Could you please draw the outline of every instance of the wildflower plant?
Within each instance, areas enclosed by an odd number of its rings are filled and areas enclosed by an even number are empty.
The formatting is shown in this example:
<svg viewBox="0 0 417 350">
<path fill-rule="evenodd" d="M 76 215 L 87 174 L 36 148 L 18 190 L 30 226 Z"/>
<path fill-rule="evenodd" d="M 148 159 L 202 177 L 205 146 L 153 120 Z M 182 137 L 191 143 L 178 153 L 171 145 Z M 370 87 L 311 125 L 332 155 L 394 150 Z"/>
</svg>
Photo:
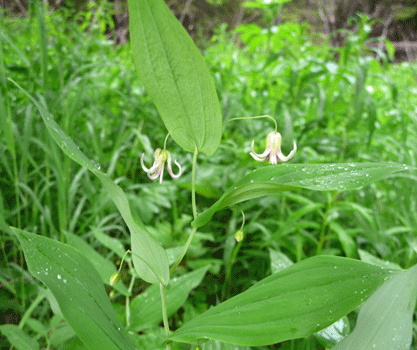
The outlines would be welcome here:
<svg viewBox="0 0 417 350">
<path fill-rule="evenodd" d="M 261 346 L 309 336 L 331 326 L 364 302 L 357 323 L 367 332 L 353 332 L 334 348 L 341 350 L 351 348 L 366 348 L 366 344 L 376 344 L 381 329 L 386 336 L 383 341 L 410 343 L 412 327 L 399 327 L 406 322 L 411 325 L 417 290 L 417 267 L 405 271 L 373 265 L 357 260 L 333 256 L 318 256 L 304 260 L 270 275 L 242 293 L 211 308 L 174 330 L 170 329 L 169 317 L 182 306 L 176 302 L 189 294 L 187 275 L 171 278 L 178 275 L 178 269 L 198 229 L 208 223 L 217 211 L 254 198 L 302 188 L 315 191 L 350 190 L 410 169 L 402 164 L 390 163 L 306 164 L 277 164 L 290 160 L 296 152 L 297 146 L 285 157 L 281 150 L 281 136 L 276 130 L 268 134 L 265 152 L 258 154 L 252 149 L 252 157 L 260 161 L 269 160 L 271 164 L 250 172 L 224 192 L 213 205 L 199 212 L 196 202 L 196 176 L 199 153 L 211 155 L 219 148 L 222 132 L 222 117 L 220 105 L 212 78 L 202 56 L 186 32 L 162 0 L 129 0 L 130 32 L 132 53 L 140 79 L 155 105 L 171 137 L 184 151 L 193 153 L 191 168 L 191 202 L 193 219 L 188 239 L 177 256 L 170 263 L 166 248 L 151 236 L 147 228 L 138 217 L 133 218 L 129 202 L 122 188 L 88 158 L 63 131 L 51 115 L 38 101 L 23 90 L 38 109 L 51 136 L 68 156 L 97 176 L 113 201 L 129 229 L 131 240 L 131 260 L 136 276 L 149 283 L 148 291 L 137 298 L 152 298 L 156 311 L 140 322 L 140 312 L 133 315 L 129 309 L 131 293 L 120 289 L 126 298 L 125 325 L 121 322 L 103 288 L 103 281 L 86 254 L 66 244 L 18 229 L 13 228 L 23 248 L 29 271 L 49 288 L 58 304 L 62 315 L 88 349 L 135 350 L 134 339 L 140 337 L 141 327 L 152 319 L 157 320 L 162 313 L 167 350 L 179 343 L 197 344 L 201 338 L 245 346 Z M 150 178 L 162 180 L 165 163 L 171 176 L 176 179 L 183 170 L 175 160 L 179 173 L 172 172 L 170 152 L 165 148 L 155 150 L 155 163 L 148 169 L 141 157 L 142 166 Z M 390 313 L 390 320 L 379 327 L 379 323 L 369 322 L 369 315 L 383 317 L 386 303 L 394 312 Z M 207 270 L 206 266 L 190 273 L 198 285 Z M 120 288 L 120 270 L 104 283 Z M 235 237 L 240 244 L 244 238 L 243 225 Z M 396 348 L 396 343 L 384 343 L 378 348 Z"/>
<path fill-rule="evenodd" d="M 143 170 L 147 173 L 149 178 L 153 180 L 159 178 L 159 182 L 162 183 L 165 164 L 167 162 L 167 169 L 170 176 L 175 179 L 182 175 L 182 169 L 179 163 L 175 159 L 174 162 L 179 170 L 177 174 L 174 173 L 172 169 L 171 156 L 170 152 L 166 150 L 166 144 L 169 134 L 168 134 L 165 140 L 164 149 L 157 148 L 154 154 L 155 160 L 152 166 L 148 169 L 144 164 L 144 154 L 142 154 L 141 159 L 141 165 Z"/>
</svg>

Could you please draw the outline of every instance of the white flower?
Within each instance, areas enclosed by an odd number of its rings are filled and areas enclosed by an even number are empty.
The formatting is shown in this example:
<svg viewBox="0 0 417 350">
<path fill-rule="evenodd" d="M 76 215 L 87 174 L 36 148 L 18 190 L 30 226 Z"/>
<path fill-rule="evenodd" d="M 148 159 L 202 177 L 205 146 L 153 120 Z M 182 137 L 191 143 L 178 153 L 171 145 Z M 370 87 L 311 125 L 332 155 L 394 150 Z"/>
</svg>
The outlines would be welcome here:
<svg viewBox="0 0 417 350">
<path fill-rule="evenodd" d="M 151 168 L 148 169 L 144 164 L 143 159 L 145 154 L 142 154 L 141 159 L 141 165 L 144 171 L 147 172 L 149 178 L 153 180 L 157 179 L 159 177 L 161 184 L 162 182 L 164 170 L 165 162 L 167 162 L 167 166 L 168 172 L 172 178 L 178 178 L 182 174 L 182 170 L 180 164 L 175 160 L 174 162 L 177 166 L 179 168 L 179 172 L 176 174 L 173 173 L 171 163 L 171 157 L 170 152 L 165 149 L 156 149 L 154 154 L 155 160 Z"/>
<path fill-rule="evenodd" d="M 279 162 L 286 162 L 294 156 L 297 149 L 296 142 L 294 141 L 293 149 L 288 156 L 284 156 L 281 150 L 281 146 L 282 138 L 281 134 L 275 131 L 274 131 L 267 134 L 266 144 L 266 148 L 264 152 L 260 154 L 255 153 L 254 148 L 254 140 L 251 146 L 252 152 L 249 154 L 256 160 L 262 162 L 269 159 L 270 164 L 275 165 Z"/>
</svg>

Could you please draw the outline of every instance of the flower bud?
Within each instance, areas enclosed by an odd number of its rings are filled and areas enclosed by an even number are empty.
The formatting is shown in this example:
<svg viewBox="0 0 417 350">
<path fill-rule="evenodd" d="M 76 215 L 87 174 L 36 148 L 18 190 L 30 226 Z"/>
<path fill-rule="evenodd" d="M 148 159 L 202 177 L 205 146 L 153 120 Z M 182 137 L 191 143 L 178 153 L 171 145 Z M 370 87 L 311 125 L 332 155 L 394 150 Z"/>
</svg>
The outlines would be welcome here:
<svg viewBox="0 0 417 350">
<path fill-rule="evenodd" d="M 236 241 L 238 242 L 242 241 L 244 237 L 244 233 L 242 229 L 241 229 L 237 231 L 236 230 L 235 237 Z"/>
<path fill-rule="evenodd" d="M 121 279 L 121 274 L 119 272 L 115 272 L 115 274 L 114 272 L 110 278 L 110 285 L 113 286 L 117 284 Z"/>
</svg>

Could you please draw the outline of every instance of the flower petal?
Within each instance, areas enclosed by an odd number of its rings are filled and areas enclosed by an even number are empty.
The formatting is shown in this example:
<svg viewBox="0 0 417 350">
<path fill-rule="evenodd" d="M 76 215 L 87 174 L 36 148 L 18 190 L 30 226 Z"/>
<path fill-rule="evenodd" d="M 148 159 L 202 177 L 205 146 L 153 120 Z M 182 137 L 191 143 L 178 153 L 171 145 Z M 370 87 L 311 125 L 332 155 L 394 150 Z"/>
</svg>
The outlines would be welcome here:
<svg viewBox="0 0 417 350">
<path fill-rule="evenodd" d="M 144 154 L 143 152 L 141 158 L 140 162 L 143 170 L 148 173 L 148 172 L 151 170 L 147 168 L 144 164 Z"/>
<path fill-rule="evenodd" d="M 278 155 L 278 159 L 282 162 L 285 162 L 291 159 L 295 155 L 297 148 L 295 140 L 293 144 L 293 150 L 287 155 L 289 156 L 284 156 L 282 152 L 281 151 Z"/>
<path fill-rule="evenodd" d="M 266 160 L 268 158 L 266 157 L 260 158 L 259 155 L 253 152 L 251 152 L 250 155 L 256 160 L 262 162 Z"/>
<path fill-rule="evenodd" d="M 154 180 L 161 176 L 162 173 L 163 175 L 163 167 L 162 169 L 160 168 L 155 171 L 151 173 L 151 172 L 148 173 L 148 177 L 152 180 Z"/>
<path fill-rule="evenodd" d="M 174 178 L 178 178 L 182 173 L 182 169 L 179 163 L 175 160 L 174 161 L 175 165 L 179 168 L 179 172 L 176 174 L 173 173 L 171 162 L 171 156 L 169 152 L 168 154 L 167 165 L 168 171 L 171 177 Z"/>
<path fill-rule="evenodd" d="M 251 146 L 251 151 L 252 149 L 251 155 L 253 154 L 257 156 L 258 157 L 266 157 L 270 154 L 271 150 L 269 147 L 266 147 L 265 151 L 263 153 L 259 154 L 254 151 L 254 141 L 253 139 Z"/>
</svg>

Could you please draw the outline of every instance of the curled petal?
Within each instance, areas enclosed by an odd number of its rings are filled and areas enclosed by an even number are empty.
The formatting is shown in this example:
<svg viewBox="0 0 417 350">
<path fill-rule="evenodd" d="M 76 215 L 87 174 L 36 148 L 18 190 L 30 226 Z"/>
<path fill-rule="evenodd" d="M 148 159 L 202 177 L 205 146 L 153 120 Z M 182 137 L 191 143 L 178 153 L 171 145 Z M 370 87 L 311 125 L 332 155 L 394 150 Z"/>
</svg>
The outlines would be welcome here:
<svg viewBox="0 0 417 350">
<path fill-rule="evenodd" d="M 266 157 L 260 158 L 259 155 L 253 152 L 251 152 L 250 155 L 256 160 L 261 162 L 265 161 L 268 157 Z"/>
<path fill-rule="evenodd" d="M 251 149 L 252 151 L 250 154 L 255 160 L 260 161 L 264 161 L 269 157 L 267 156 L 271 153 L 271 149 L 267 147 L 263 153 L 259 154 L 254 151 L 254 140 L 253 140 L 251 145 Z"/>
<path fill-rule="evenodd" d="M 148 173 L 148 177 L 152 180 L 154 180 L 160 177 L 160 182 L 162 182 L 162 178 L 164 170 L 162 166 L 161 168 L 156 169 L 154 172 L 150 172 Z"/>
<path fill-rule="evenodd" d="M 174 162 L 179 169 L 178 174 L 174 174 L 172 170 L 171 161 L 171 154 L 165 149 L 161 149 L 159 148 L 155 150 L 155 160 L 151 168 L 147 168 L 144 163 L 144 154 L 142 154 L 141 159 L 141 165 L 145 172 L 146 171 L 148 176 L 151 180 L 155 180 L 159 177 L 159 182 L 162 183 L 165 163 L 167 162 L 167 166 L 169 174 L 174 178 L 178 178 L 182 172 L 182 168 L 176 160 Z"/>
<path fill-rule="evenodd" d="M 143 170 L 148 173 L 148 172 L 151 170 L 147 168 L 144 164 L 144 153 L 142 153 L 141 160 L 140 159 L 141 165 Z"/>
<path fill-rule="evenodd" d="M 276 131 L 272 131 L 267 136 L 266 143 L 266 147 L 264 152 L 258 155 L 254 150 L 254 141 L 252 141 L 251 148 L 252 152 L 250 154 L 254 159 L 261 162 L 269 159 L 269 163 L 272 165 L 276 165 L 279 162 L 285 162 L 292 158 L 295 154 L 297 147 L 294 140 L 294 145 L 293 149 L 288 156 L 284 156 L 281 150 L 281 145 L 282 137 L 280 133 Z"/>
<path fill-rule="evenodd" d="M 178 178 L 182 173 L 182 169 L 179 163 L 175 160 L 174 161 L 175 165 L 179 168 L 179 172 L 176 174 L 173 173 L 171 162 L 171 156 L 169 152 L 168 155 L 167 164 L 168 172 L 172 178 Z"/>
<path fill-rule="evenodd" d="M 295 155 L 297 148 L 296 142 L 294 140 L 293 146 L 293 150 L 287 155 L 289 156 L 284 156 L 281 151 L 279 155 L 278 153 L 278 158 L 281 162 L 285 162 L 291 159 Z"/>
<path fill-rule="evenodd" d="M 147 168 L 144 163 L 144 154 L 142 154 L 141 159 L 141 165 L 143 169 L 151 180 L 154 180 L 160 177 L 160 182 L 162 182 L 163 171 L 164 163 L 161 163 L 159 159 L 157 157 L 155 160 L 153 164 L 150 168 Z"/>
</svg>

